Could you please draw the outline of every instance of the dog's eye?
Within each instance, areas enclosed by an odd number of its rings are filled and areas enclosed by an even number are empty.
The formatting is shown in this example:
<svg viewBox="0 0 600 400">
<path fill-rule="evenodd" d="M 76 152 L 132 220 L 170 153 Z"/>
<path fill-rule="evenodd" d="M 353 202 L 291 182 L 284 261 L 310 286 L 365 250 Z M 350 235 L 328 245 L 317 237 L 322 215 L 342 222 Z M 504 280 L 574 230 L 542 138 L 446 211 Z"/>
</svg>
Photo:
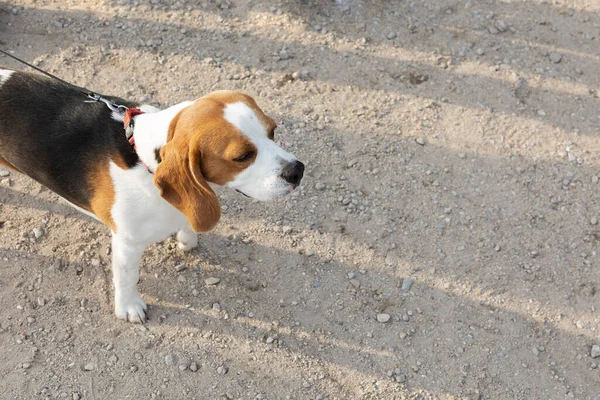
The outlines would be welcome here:
<svg viewBox="0 0 600 400">
<path fill-rule="evenodd" d="M 238 162 L 244 162 L 249 160 L 254 156 L 254 152 L 252 151 L 246 153 L 240 157 L 235 158 L 231 161 Z"/>
</svg>

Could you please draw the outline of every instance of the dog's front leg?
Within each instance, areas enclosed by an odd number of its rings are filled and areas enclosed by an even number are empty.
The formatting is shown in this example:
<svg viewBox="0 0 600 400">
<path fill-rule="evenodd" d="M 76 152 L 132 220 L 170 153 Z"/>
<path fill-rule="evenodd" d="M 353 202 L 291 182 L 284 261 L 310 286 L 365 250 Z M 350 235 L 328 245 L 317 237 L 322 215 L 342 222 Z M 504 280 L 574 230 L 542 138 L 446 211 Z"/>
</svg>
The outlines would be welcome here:
<svg viewBox="0 0 600 400">
<path fill-rule="evenodd" d="M 189 251 L 194 248 L 198 246 L 198 236 L 190 227 L 186 227 L 179 230 L 177 234 L 178 248 L 184 251 Z"/>
<path fill-rule="evenodd" d="M 112 243 L 113 261 L 113 279 L 115 290 L 115 313 L 118 318 L 130 321 L 136 323 L 145 323 L 147 306 L 140 296 L 136 286 L 139 279 L 139 264 L 144 248 L 144 246 L 127 240 L 113 233 Z"/>
</svg>

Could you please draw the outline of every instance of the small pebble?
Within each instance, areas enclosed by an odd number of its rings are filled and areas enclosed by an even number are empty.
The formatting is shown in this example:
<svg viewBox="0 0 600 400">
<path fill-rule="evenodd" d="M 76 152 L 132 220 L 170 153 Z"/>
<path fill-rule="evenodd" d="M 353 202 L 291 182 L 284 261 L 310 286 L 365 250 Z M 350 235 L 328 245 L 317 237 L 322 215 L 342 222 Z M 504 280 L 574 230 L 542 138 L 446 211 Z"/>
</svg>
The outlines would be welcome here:
<svg viewBox="0 0 600 400">
<path fill-rule="evenodd" d="M 421 137 L 419 137 L 415 139 L 416 143 L 422 146 L 426 145 L 425 144 L 425 139 Z"/>
<path fill-rule="evenodd" d="M 597 225 L 598 223 L 598 218 L 594 216 L 594 218 L 593 216 L 590 220 L 590 224 L 593 225 Z"/>
<path fill-rule="evenodd" d="M 44 234 L 44 230 L 40 228 L 35 228 L 34 227 L 33 232 L 35 239 L 40 239 Z"/>
<path fill-rule="evenodd" d="M 212 310 L 216 312 L 220 312 L 221 311 L 221 307 L 219 303 L 213 303 L 212 308 Z"/>
<path fill-rule="evenodd" d="M 44 306 L 45 304 L 45 299 L 41 297 L 38 297 L 37 300 L 37 304 L 40 306 Z"/>
<path fill-rule="evenodd" d="M 87 371 L 91 371 L 95 369 L 95 365 L 92 363 L 88 363 L 84 366 L 84 370 Z"/>
<path fill-rule="evenodd" d="M 381 314 L 377 314 L 377 321 L 381 323 L 384 323 L 388 322 L 391 318 L 392 317 L 388 314 L 382 313 Z"/>
<path fill-rule="evenodd" d="M 189 368 L 192 372 L 196 372 L 198 369 L 198 367 L 196 363 L 194 362 L 192 362 L 189 367 Z"/>
<path fill-rule="evenodd" d="M 554 63 L 560 63 L 562 59 L 562 55 L 559 53 L 555 52 L 551 52 L 549 55 L 550 60 Z"/>
<path fill-rule="evenodd" d="M 600 357 L 600 344 L 596 344 L 598 345 L 593 345 L 591 351 L 591 356 L 592 358 L 596 358 Z"/>
<path fill-rule="evenodd" d="M 0 177 L 6 177 L 10 175 L 10 171 L 3 169 L 1 169 L 0 172 Z"/>
<path fill-rule="evenodd" d="M 210 277 L 206 279 L 205 280 L 206 285 L 215 285 L 219 283 L 220 282 L 220 278 L 212 277 Z"/>
<path fill-rule="evenodd" d="M 359 280 L 357 279 L 351 279 L 350 282 L 353 287 L 358 288 L 359 288 L 361 284 Z"/>
<path fill-rule="evenodd" d="M 180 272 L 184 270 L 186 268 L 185 265 L 186 264 L 180 264 L 176 266 L 175 265 L 175 270 L 176 272 Z"/>
<path fill-rule="evenodd" d="M 175 365 L 177 361 L 176 357 L 172 354 L 169 354 L 165 356 L 165 363 L 168 365 Z"/>
<path fill-rule="evenodd" d="M 324 183 L 320 182 L 319 182 L 315 184 L 315 189 L 320 190 L 324 190 L 326 186 Z"/>
<path fill-rule="evenodd" d="M 219 366 L 217 369 L 217 373 L 221 375 L 223 375 L 227 374 L 228 370 L 228 368 L 224 366 Z"/>
<path fill-rule="evenodd" d="M 403 281 L 401 289 L 403 291 L 409 291 L 414 282 L 414 279 L 410 278 L 407 278 L 403 280 Z"/>
</svg>

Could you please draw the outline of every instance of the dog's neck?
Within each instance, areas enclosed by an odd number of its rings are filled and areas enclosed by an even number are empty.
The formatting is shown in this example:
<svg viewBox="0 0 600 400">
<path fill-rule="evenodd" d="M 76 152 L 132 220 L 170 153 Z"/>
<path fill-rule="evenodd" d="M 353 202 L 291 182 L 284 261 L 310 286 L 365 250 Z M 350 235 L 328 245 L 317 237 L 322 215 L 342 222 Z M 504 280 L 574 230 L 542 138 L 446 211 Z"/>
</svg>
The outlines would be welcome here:
<svg viewBox="0 0 600 400">
<path fill-rule="evenodd" d="M 173 118 L 184 108 L 193 103 L 190 101 L 186 101 L 170 107 L 164 110 L 159 110 L 150 106 L 142 106 L 140 107 L 144 113 L 134 117 L 134 131 L 133 135 L 136 147 L 136 151 L 142 162 L 154 173 L 160 161 L 159 151 L 166 143 L 170 124 Z"/>
</svg>

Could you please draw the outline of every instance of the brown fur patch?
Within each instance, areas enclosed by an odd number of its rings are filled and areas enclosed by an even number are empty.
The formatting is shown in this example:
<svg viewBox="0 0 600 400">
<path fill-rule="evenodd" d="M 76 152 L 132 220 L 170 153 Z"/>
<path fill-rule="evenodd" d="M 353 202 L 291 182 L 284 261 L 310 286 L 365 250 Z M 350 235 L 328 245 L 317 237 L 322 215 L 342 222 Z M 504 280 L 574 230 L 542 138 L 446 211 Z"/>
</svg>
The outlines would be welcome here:
<svg viewBox="0 0 600 400">
<path fill-rule="evenodd" d="M 115 195 L 114 186 L 110 172 L 110 160 L 107 158 L 97 163 L 92 170 L 88 180 L 88 184 L 91 190 L 90 209 L 89 211 L 96 215 L 100 220 L 110 227 L 110 229 L 115 233 L 117 228 L 113 219 L 111 211 L 115 201 Z M 113 161 L 119 166 L 118 158 Z"/>
<path fill-rule="evenodd" d="M 186 124 L 181 112 L 171 122 L 168 136 L 170 140 L 162 148 L 160 154 L 162 160 L 156 170 L 154 177 L 154 184 L 158 187 L 160 195 L 167 201 L 184 214 L 195 232 L 205 232 L 211 230 L 217 223 L 221 216 L 220 206 L 217 197 L 206 181 L 200 169 L 200 159 L 201 155 L 197 148 L 197 144 L 193 132 Z"/>
<path fill-rule="evenodd" d="M 2 165 L 11 169 L 16 170 L 14 171 L 19 171 L 19 170 L 7 161 L 4 158 L 0 157 L 0 165 Z"/>
</svg>

